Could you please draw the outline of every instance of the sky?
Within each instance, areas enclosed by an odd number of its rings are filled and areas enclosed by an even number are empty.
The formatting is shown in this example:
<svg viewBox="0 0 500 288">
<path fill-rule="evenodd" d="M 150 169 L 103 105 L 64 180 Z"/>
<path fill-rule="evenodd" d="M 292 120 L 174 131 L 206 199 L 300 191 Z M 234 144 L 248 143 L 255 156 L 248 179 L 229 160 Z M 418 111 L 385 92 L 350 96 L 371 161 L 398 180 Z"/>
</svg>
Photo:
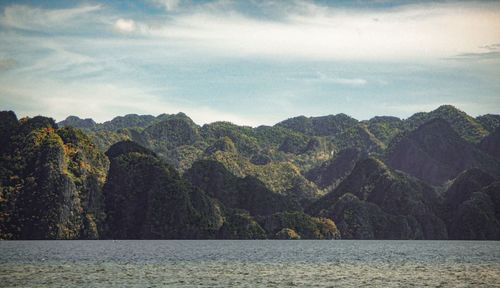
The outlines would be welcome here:
<svg viewBox="0 0 500 288">
<path fill-rule="evenodd" d="M 443 104 L 451 104 L 473 116 L 491 113 L 500 114 L 500 1 L 494 1 L 341 1 L 236 1 L 226 0 L 204 1 L 187 0 L 55 1 L 0 1 L 0 110 L 14 110 L 19 117 L 41 115 L 50 116 L 59 121 L 71 115 L 103 122 L 117 116 L 131 113 L 156 115 L 164 113 L 184 112 L 199 124 L 223 120 L 242 125 L 270 125 L 297 115 L 315 116 L 344 113 L 363 121 L 377 115 L 390 115 L 405 118 L 416 112 L 432 110 Z"/>
</svg>

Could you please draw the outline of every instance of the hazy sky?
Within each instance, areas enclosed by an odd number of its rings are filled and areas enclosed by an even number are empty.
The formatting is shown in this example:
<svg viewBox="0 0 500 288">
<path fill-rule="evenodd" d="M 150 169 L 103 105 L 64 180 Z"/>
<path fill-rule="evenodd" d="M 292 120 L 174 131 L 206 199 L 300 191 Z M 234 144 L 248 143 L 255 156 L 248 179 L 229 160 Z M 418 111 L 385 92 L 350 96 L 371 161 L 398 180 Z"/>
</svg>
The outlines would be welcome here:
<svg viewBox="0 0 500 288">
<path fill-rule="evenodd" d="M 46 115 L 61 120 L 70 114 L 102 121 L 129 113 L 152 114 L 185 112 L 199 124 L 221 120 L 247 125 L 272 124 L 289 117 L 300 115 L 312 116 L 345 113 L 359 119 L 367 119 L 377 115 L 409 116 L 415 112 L 432 110 L 442 104 L 452 104 L 474 116 L 489 113 L 500 113 L 500 2 L 335 1 L 200 1 L 148 0 L 144 1 L 0 1 L 0 110 L 12 109 L 20 116 Z"/>
</svg>

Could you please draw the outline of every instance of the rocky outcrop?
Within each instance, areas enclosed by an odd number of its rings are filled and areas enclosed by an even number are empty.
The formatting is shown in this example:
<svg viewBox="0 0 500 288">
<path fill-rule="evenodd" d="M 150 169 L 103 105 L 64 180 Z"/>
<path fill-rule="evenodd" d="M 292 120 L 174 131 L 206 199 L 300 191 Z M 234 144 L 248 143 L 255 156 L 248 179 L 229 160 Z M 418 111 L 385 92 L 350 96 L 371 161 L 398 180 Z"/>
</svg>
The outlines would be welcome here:
<svg viewBox="0 0 500 288">
<path fill-rule="evenodd" d="M 0 158 L 1 189 L 0 212 L 0 237 L 7 239 L 95 239 L 100 237 L 99 226 L 105 216 L 102 207 L 101 190 L 105 176 L 107 163 L 105 158 L 81 131 L 71 128 L 59 129 L 52 119 L 38 116 L 30 119 L 26 118 L 21 119 L 18 124 L 13 126 Z"/>
</svg>

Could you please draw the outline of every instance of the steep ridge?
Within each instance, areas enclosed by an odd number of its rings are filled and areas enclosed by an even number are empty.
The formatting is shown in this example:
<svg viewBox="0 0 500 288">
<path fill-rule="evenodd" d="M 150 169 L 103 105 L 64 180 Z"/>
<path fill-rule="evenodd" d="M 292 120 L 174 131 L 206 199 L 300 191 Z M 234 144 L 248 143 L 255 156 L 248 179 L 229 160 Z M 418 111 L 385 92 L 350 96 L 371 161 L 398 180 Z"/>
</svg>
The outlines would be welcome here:
<svg viewBox="0 0 500 288">
<path fill-rule="evenodd" d="M 162 161 L 152 152 L 131 141 L 124 141 L 112 145 L 106 154 L 110 159 L 110 167 L 106 183 L 103 189 L 107 214 L 106 223 L 107 237 L 114 239 L 153 239 L 214 238 L 217 231 L 223 224 L 223 217 L 220 207 L 198 189 L 193 189 L 187 182 L 183 180 L 175 169 Z"/>
<path fill-rule="evenodd" d="M 300 211 L 301 208 L 298 202 L 281 194 L 275 193 L 271 191 L 260 181 L 254 177 L 249 176 L 242 178 L 237 177 L 230 172 L 220 163 L 216 161 L 206 160 L 201 160 L 194 163 L 191 168 L 187 170 L 184 176 L 190 183 L 204 191 L 209 195 L 220 200 L 226 207 L 242 209 L 249 211 L 251 215 L 268 215 L 285 211 Z"/>
<path fill-rule="evenodd" d="M 500 239 L 500 182 L 495 182 L 491 176 L 478 169 L 472 169 L 464 172 L 459 175 L 445 193 L 445 218 L 447 221 L 448 229 L 450 238 L 454 239 L 473 240 Z"/>
<path fill-rule="evenodd" d="M 352 172 L 337 188 L 314 203 L 307 211 L 314 215 L 329 216 L 335 221 L 344 239 L 447 239 L 447 232 L 444 222 L 436 216 L 438 197 L 433 188 L 420 181 L 398 172 L 392 170 L 379 160 L 372 158 L 368 158 L 358 162 Z"/>
<path fill-rule="evenodd" d="M 10 113 L 10 136 L 1 150 L 0 161 L 0 175 L 2 180 L 0 190 L 0 239 L 92 239 L 100 237 L 99 227 L 104 218 L 101 190 L 107 168 L 107 162 L 104 156 L 81 131 L 73 128 L 65 128 L 59 129 L 52 119 L 39 116 L 13 121 L 16 116 Z"/>
<path fill-rule="evenodd" d="M 485 127 L 483 127 L 479 121 L 468 115 L 464 112 L 451 105 L 443 105 L 430 112 L 421 112 L 413 115 L 404 121 L 407 129 L 412 130 L 433 119 L 442 119 L 449 123 L 453 130 L 454 130 L 464 139 L 470 142 L 475 143 L 479 142 L 482 138 L 488 134 L 488 132 Z"/>
<path fill-rule="evenodd" d="M 80 118 L 76 116 L 68 116 L 65 120 L 58 122 L 58 126 L 63 127 L 70 126 L 76 128 L 84 129 L 88 129 L 90 130 L 95 129 L 98 125 L 94 120 L 89 118 L 83 119 Z"/>
<path fill-rule="evenodd" d="M 344 179 L 350 174 L 352 170 L 355 166 L 356 162 L 362 158 L 364 153 L 360 150 L 355 148 L 341 150 L 333 159 L 323 162 L 321 165 L 310 170 L 305 174 L 306 178 L 315 183 L 319 187 L 323 189 L 328 188 L 334 188 Z"/>
<path fill-rule="evenodd" d="M 332 115 L 316 117 L 310 117 L 300 116 L 288 119 L 276 124 L 276 126 L 283 127 L 308 135 L 313 136 L 334 136 L 339 134 L 343 132 L 349 128 L 354 126 L 359 122 L 355 119 L 350 117 L 345 114 L 339 114 L 335 115 Z"/>
<path fill-rule="evenodd" d="M 436 239 L 497 239 L 498 199 L 499 160 L 495 160 L 498 133 L 492 130 L 499 115 L 484 115 L 475 119 L 451 106 L 442 106 L 430 113 L 418 113 L 406 120 L 385 116 L 359 122 L 343 114 L 320 117 L 295 117 L 272 126 L 247 127 L 225 122 L 197 125 L 183 113 L 154 116 L 129 114 L 101 124 L 89 119 L 70 117 L 56 125 L 52 119 L 40 116 L 18 120 L 12 111 L 0 112 L 0 239 L 186 238 L 259 239 L 335 239 L 339 237 L 369 239 Z"/>
<path fill-rule="evenodd" d="M 484 128 L 491 133 L 492 132 L 498 127 L 500 127 L 500 115 L 491 114 L 487 114 L 485 115 L 484 115 L 476 117 L 476 120 L 480 123 L 481 123 Z"/>
<path fill-rule="evenodd" d="M 405 129 L 404 125 L 404 121 L 399 118 L 391 116 L 377 116 L 372 118 L 367 121 L 362 121 L 362 123 L 366 124 L 370 132 L 379 140 L 387 146 L 393 138 L 399 133 L 400 133 Z"/>
<path fill-rule="evenodd" d="M 395 139 L 388 150 L 386 155 L 387 163 L 395 169 L 399 169 L 430 183 L 436 185 L 441 184 L 448 180 L 452 179 L 465 170 L 476 167 L 480 168 L 497 177 L 500 175 L 500 164 L 492 158 L 461 138 L 451 127 L 446 121 L 437 118 L 423 124 L 415 130 L 403 136 L 399 139 Z"/>
<path fill-rule="evenodd" d="M 338 150 L 342 150 L 350 148 L 357 148 L 367 153 L 374 154 L 380 154 L 385 148 L 385 144 L 375 137 L 368 129 L 365 124 L 360 124 L 355 126 L 348 129 L 332 139 L 333 144 L 334 143 Z"/>
</svg>

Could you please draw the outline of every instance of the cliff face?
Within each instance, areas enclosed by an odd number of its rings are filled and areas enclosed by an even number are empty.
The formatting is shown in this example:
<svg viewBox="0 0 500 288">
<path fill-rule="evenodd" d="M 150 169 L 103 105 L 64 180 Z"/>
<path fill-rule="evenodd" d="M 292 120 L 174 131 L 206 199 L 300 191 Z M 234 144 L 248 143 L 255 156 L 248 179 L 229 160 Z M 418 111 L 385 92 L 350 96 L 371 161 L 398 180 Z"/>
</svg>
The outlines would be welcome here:
<svg viewBox="0 0 500 288">
<path fill-rule="evenodd" d="M 43 117 L 36 117 L 31 119 L 22 119 L 18 122 L 11 121 L 10 136 L 3 147 L 0 162 L 2 180 L 0 210 L 2 214 L 1 229 L 1 237 L 8 239 L 55 239 L 98 238 L 100 232 L 98 228 L 104 217 L 101 190 L 106 172 L 107 162 L 105 158 L 81 131 L 70 128 L 59 129 L 52 119 Z"/>
</svg>

